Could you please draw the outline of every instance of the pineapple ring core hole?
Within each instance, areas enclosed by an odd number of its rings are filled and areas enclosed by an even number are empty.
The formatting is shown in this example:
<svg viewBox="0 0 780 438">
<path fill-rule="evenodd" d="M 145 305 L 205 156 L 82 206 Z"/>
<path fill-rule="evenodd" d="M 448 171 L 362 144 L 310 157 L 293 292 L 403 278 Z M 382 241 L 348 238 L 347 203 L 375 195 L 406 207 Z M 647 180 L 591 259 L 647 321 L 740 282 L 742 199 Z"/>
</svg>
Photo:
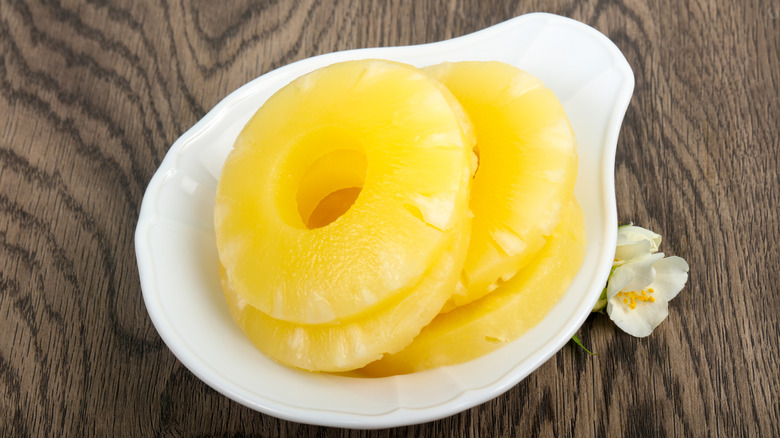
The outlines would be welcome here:
<svg viewBox="0 0 780 438">
<path fill-rule="evenodd" d="M 310 230 L 323 227 L 333 222 L 346 213 L 357 199 L 362 189 L 365 179 L 367 164 L 366 154 L 361 150 L 353 149 L 337 149 L 317 158 L 302 177 L 296 196 L 298 209 L 303 224 Z"/>
</svg>

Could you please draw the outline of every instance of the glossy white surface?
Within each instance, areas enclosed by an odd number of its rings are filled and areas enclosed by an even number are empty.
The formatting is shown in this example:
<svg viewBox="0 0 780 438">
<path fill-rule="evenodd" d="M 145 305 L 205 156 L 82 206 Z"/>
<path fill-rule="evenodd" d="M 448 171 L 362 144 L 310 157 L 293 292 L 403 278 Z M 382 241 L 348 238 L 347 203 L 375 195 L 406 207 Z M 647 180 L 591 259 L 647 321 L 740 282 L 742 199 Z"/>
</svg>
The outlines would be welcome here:
<svg viewBox="0 0 780 438">
<path fill-rule="evenodd" d="M 166 344 L 186 367 L 215 390 L 253 409 L 288 420 L 314 424 L 358 428 L 379 428 L 418 423 L 443 418 L 482 403 L 504 393 L 556 353 L 583 323 L 605 283 L 614 254 L 617 224 L 614 189 L 614 157 L 620 126 L 634 87 L 633 73 L 618 48 L 603 35 L 582 23 L 549 14 L 528 14 L 460 38 L 418 46 L 366 49 L 334 53 L 306 59 L 263 75 L 233 92 L 174 143 L 146 191 L 135 235 L 136 251 L 144 300 L 153 323 Z M 421 66 L 447 61 L 474 60 L 496 60 L 510 63 L 541 78 L 562 101 L 577 137 L 580 159 L 576 193 L 585 213 L 587 237 L 586 259 L 570 289 L 538 326 L 516 341 L 488 355 L 464 364 L 392 378 L 366 379 L 302 372 L 277 364 L 258 351 L 231 320 L 220 287 L 212 221 L 215 189 L 223 162 L 242 126 L 268 97 L 297 76 L 335 62 L 364 58 L 384 58 Z"/>
</svg>

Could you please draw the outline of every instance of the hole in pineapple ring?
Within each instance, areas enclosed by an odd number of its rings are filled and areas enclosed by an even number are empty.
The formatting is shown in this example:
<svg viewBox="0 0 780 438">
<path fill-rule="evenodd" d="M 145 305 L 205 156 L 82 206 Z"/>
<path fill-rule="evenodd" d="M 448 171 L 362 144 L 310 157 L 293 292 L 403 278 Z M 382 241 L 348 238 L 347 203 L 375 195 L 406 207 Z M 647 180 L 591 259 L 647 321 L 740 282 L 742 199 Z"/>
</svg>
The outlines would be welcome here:
<svg viewBox="0 0 780 438">
<path fill-rule="evenodd" d="M 338 149 L 325 154 L 314 161 L 301 179 L 296 198 L 300 217 L 308 230 L 323 227 L 333 222 L 347 212 L 359 195 L 364 184 L 367 165 L 366 155 L 362 150 L 348 149 Z"/>
</svg>

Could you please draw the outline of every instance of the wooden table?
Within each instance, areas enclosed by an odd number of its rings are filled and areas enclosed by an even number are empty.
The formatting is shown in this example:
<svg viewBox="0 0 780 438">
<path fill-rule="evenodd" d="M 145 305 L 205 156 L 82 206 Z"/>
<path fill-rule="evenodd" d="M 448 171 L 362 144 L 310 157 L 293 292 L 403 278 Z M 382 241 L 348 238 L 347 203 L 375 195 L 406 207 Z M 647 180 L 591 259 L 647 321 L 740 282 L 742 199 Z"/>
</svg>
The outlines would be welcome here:
<svg viewBox="0 0 780 438">
<path fill-rule="evenodd" d="M 313 55 L 353 48 L 426 43 L 463 35 L 530 11 L 552 12 L 586 22 L 611 38 L 623 51 L 636 74 L 636 88 L 621 132 L 615 168 L 619 219 L 648 227 L 664 235 L 663 251 L 685 258 L 691 265 L 689 284 L 671 304 L 670 317 L 649 338 L 635 339 L 616 328 L 605 315 L 592 316 L 579 335 L 599 355 L 592 357 L 570 344 L 520 384 L 488 403 L 436 422 L 377 433 L 382 436 L 491 436 L 780 435 L 778 287 L 780 121 L 780 5 L 777 1 L 715 2 L 571 1 L 488 2 L 346 1 L 192 2 L 0 0 L 0 436 L 239 436 L 364 436 L 372 433 L 299 425 L 260 414 L 227 399 L 197 379 L 168 350 L 153 327 L 142 300 L 132 238 L 144 189 L 172 143 L 229 92 L 267 71 Z"/>
</svg>

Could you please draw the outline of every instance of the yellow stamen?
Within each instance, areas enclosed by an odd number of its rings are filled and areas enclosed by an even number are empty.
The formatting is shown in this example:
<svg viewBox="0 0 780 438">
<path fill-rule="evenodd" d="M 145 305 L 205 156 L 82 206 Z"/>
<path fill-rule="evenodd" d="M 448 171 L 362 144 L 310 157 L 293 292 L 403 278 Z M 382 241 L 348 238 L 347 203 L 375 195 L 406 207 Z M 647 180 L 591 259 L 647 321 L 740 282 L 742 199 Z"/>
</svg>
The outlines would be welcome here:
<svg viewBox="0 0 780 438">
<path fill-rule="evenodd" d="M 655 291 L 651 288 L 647 288 L 640 291 L 636 291 L 618 292 L 617 297 L 623 297 L 623 303 L 628 305 L 631 309 L 635 309 L 637 301 L 641 302 L 643 306 L 648 302 L 656 302 L 655 298 L 647 294 Z"/>
</svg>

